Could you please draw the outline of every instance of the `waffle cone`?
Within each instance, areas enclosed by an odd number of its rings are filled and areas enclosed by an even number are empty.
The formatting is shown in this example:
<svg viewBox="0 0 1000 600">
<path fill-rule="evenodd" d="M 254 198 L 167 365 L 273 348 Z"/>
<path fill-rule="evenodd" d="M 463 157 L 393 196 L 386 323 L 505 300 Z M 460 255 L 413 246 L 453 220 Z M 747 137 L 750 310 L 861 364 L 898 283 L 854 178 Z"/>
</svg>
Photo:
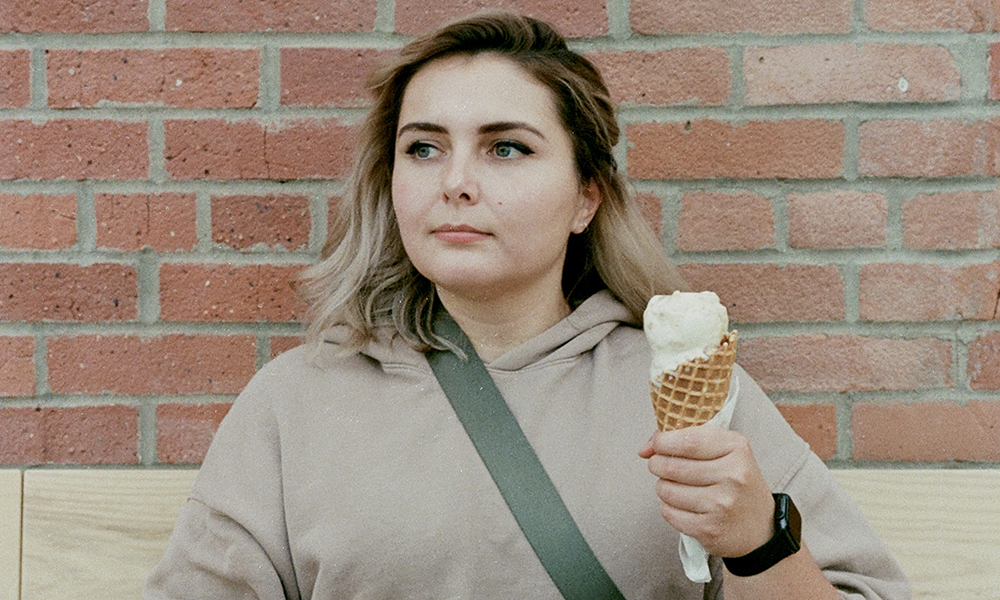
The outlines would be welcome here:
<svg viewBox="0 0 1000 600">
<path fill-rule="evenodd" d="M 681 363 L 675 371 L 663 374 L 658 382 L 651 382 L 651 394 L 659 429 L 665 431 L 700 425 L 708 421 L 720 411 L 729 392 L 737 344 L 737 331 L 732 331 L 724 337 L 718 348 L 705 359 L 697 359 Z"/>
</svg>

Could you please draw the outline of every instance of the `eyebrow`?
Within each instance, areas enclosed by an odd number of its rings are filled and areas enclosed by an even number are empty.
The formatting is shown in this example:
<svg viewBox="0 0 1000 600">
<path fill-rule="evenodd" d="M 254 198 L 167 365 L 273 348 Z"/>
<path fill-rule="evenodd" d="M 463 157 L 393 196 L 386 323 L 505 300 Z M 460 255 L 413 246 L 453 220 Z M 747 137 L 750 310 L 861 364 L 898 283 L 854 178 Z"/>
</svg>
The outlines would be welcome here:
<svg viewBox="0 0 1000 600">
<path fill-rule="evenodd" d="M 482 126 L 478 129 L 480 134 L 487 134 L 503 132 L 515 130 L 524 130 L 530 132 L 544 140 L 546 139 L 543 133 L 536 128 L 525 122 L 514 121 L 512 122 L 502 122 L 490 123 Z M 400 127 L 397 135 L 397 139 L 404 133 L 408 131 L 415 131 L 431 133 L 437 133 L 448 134 L 447 128 L 437 124 L 426 122 L 413 122 Z"/>
</svg>

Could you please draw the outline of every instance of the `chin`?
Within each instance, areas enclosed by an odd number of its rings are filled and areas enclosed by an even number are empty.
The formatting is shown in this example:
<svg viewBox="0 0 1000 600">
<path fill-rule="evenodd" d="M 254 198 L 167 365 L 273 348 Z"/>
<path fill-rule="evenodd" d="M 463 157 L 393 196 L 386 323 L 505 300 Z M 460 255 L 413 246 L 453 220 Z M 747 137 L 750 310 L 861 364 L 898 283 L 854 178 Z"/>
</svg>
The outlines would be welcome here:
<svg viewBox="0 0 1000 600">
<path fill-rule="evenodd" d="M 503 290 L 510 288 L 513 284 L 487 276 L 481 272 L 460 272 L 450 271 L 446 273 L 423 273 L 436 287 L 451 294 L 474 300 L 486 300 L 501 295 Z"/>
</svg>

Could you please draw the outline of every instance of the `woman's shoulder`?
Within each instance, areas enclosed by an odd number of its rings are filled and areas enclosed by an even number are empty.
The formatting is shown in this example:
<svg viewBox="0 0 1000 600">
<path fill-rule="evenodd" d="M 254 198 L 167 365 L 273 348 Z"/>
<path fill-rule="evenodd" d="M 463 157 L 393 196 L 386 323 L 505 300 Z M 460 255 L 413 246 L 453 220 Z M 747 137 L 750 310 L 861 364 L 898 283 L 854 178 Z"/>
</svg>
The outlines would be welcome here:
<svg viewBox="0 0 1000 600">
<path fill-rule="evenodd" d="M 255 404 L 264 403 L 273 406 L 287 406 L 295 403 L 297 399 L 319 398 L 330 399 L 342 391 L 352 390 L 356 394 L 362 390 L 377 388 L 397 382 L 400 376 L 419 375 L 431 372 L 421 353 L 409 348 L 402 348 L 397 345 L 368 344 L 360 349 L 354 349 L 328 337 L 315 341 L 309 341 L 279 354 L 260 368 L 247 384 L 237 400 L 237 404 Z"/>
</svg>

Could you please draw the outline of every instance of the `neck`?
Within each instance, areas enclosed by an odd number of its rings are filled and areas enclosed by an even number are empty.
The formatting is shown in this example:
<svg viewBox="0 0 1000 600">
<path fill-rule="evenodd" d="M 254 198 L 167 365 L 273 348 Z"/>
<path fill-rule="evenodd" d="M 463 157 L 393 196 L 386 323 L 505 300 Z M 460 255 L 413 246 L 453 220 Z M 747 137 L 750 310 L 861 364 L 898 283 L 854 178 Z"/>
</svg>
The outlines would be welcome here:
<svg viewBox="0 0 1000 600">
<path fill-rule="evenodd" d="M 571 312 L 568 304 L 560 293 L 541 299 L 533 295 L 529 298 L 510 298 L 472 299 L 451 293 L 439 287 L 437 291 L 442 303 L 472 343 L 477 353 L 484 362 L 490 361 L 546 330 L 565 317 Z"/>
</svg>

